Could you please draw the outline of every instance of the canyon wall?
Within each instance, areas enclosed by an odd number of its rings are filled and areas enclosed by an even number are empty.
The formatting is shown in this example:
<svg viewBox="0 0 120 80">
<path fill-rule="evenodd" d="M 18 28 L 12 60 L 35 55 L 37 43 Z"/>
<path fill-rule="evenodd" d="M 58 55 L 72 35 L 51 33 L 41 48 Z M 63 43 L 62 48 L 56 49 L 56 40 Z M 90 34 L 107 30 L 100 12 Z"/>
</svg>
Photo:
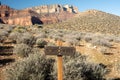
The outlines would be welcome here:
<svg viewBox="0 0 120 80">
<path fill-rule="evenodd" d="M 78 9 L 75 7 L 67 5 L 63 6 L 59 5 L 47 5 L 36 7 L 28 8 L 23 10 L 19 10 L 13 9 L 6 5 L 0 5 L 0 23 L 8 24 L 17 25 L 27 26 L 37 24 L 44 24 L 55 23 L 61 21 L 66 20 L 72 17 L 77 13 L 78 13 Z"/>
</svg>

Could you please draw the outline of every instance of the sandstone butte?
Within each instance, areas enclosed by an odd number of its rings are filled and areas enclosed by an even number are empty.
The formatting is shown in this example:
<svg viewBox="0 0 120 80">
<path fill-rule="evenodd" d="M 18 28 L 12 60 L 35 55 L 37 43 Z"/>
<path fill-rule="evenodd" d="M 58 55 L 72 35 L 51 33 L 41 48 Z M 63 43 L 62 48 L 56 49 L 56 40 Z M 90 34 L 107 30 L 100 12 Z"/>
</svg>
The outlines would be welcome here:
<svg viewBox="0 0 120 80">
<path fill-rule="evenodd" d="M 70 18 L 74 16 L 77 12 L 78 14 L 78 9 L 75 7 L 68 5 L 63 6 L 56 4 L 58 5 L 48 5 L 40 6 L 29 8 L 24 9 L 22 10 L 18 10 L 11 8 L 10 7 L 6 5 L 1 5 L 0 3 L 0 23 L 8 24 L 12 25 L 16 25 L 27 26 L 37 24 L 46 24 L 59 22 Z"/>
</svg>

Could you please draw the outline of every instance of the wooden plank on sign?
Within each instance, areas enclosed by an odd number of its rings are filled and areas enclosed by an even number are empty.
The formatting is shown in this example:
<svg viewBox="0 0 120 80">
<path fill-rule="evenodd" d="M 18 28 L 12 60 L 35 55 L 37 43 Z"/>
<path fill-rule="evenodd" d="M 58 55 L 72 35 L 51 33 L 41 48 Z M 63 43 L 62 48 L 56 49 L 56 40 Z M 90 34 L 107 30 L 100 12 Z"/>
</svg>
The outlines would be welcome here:
<svg viewBox="0 0 120 80">
<path fill-rule="evenodd" d="M 45 49 L 45 54 L 48 55 L 74 55 L 76 50 L 75 49 L 74 47 L 68 47 L 54 46 L 46 46 Z"/>
<path fill-rule="evenodd" d="M 60 47 L 50 46 L 46 46 L 45 49 L 45 51 L 44 51 L 46 55 L 57 55 L 58 51 L 58 48 Z"/>
<path fill-rule="evenodd" d="M 61 53 L 63 55 L 74 55 L 76 50 L 75 49 L 74 47 L 61 47 L 60 51 L 61 50 L 60 54 Z"/>
</svg>

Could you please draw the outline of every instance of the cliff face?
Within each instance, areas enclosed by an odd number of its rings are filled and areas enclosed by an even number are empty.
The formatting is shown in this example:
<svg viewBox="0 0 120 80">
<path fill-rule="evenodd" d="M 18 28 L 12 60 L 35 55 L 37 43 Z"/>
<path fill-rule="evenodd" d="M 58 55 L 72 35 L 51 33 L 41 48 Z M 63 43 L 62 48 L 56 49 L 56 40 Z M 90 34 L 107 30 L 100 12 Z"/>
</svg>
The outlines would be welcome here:
<svg viewBox="0 0 120 80">
<path fill-rule="evenodd" d="M 28 8 L 26 9 L 30 9 L 40 14 L 44 14 L 55 13 L 59 13 L 65 11 L 65 12 L 74 13 L 78 13 L 78 8 L 74 6 L 68 5 L 61 5 L 55 4 L 57 5 L 46 5 L 34 7 Z"/>
<path fill-rule="evenodd" d="M 17 10 L 13 9 L 6 5 L 0 5 L 0 22 L 2 23 L 9 24 L 20 25 L 24 26 L 31 25 L 34 23 L 36 23 L 31 19 L 34 19 L 32 18 L 36 16 L 36 20 L 39 16 L 40 15 L 35 12 L 30 10 Z M 40 21 L 39 18 L 38 21 Z"/>
<path fill-rule="evenodd" d="M 74 16 L 75 13 L 77 13 L 77 8 L 76 8 L 72 6 L 67 5 L 63 6 L 59 5 L 43 6 L 30 8 L 22 10 L 17 10 L 13 9 L 8 6 L 4 5 L 0 5 L 0 23 L 11 24 L 16 25 L 20 25 L 24 26 L 36 24 L 45 24 L 54 23 L 68 19 Z"/>
</svg>

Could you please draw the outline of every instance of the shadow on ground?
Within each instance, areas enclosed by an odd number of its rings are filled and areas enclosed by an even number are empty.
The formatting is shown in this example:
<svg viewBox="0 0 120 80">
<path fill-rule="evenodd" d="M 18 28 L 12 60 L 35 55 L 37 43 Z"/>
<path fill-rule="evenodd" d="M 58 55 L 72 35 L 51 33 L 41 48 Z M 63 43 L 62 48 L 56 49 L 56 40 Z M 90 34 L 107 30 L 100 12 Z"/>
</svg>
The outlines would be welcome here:
<svg viewBox="0 0 120 80">
<path fill-rule="evenodd" d="M 2 67 L 12 62 L 15 62 L 15 59 L 7 58 L 9 59 L 1 59 L 0 62 L 0 67 Z"/>
</svg>

